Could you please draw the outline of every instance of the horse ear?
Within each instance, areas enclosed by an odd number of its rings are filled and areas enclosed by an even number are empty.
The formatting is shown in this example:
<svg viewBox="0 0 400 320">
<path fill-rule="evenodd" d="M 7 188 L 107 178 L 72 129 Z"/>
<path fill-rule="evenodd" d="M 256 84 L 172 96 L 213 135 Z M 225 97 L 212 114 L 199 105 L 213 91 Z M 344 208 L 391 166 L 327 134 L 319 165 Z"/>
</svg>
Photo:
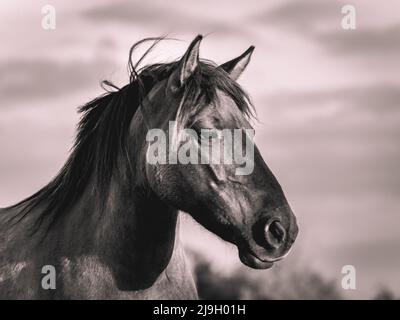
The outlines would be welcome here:
<svg viewBox="0 0 400 320">
<path fill-rule="evenodd" d="M 227 62 L 219 66 L 221 68 L 231 75 L 230 76 L 233 80 L 237 80 L 245 69 L 250 61 L 251 56 L 255 48 L 254 46 L 250 46 L 243 54 L 238 57 Z"/>
<path fill-rule="evenodd" d="M 192 42 L 189 46 L 186 52 L 182 58 L 179 65 L 179 84 L 180 86 L 184 85 L 187 80 L 193 73 L 196 69 L 198 65 L 199 61 L 199 49 L 200 43 L 202 39 L 202 35 L 198 35 Z"/>
</svg>

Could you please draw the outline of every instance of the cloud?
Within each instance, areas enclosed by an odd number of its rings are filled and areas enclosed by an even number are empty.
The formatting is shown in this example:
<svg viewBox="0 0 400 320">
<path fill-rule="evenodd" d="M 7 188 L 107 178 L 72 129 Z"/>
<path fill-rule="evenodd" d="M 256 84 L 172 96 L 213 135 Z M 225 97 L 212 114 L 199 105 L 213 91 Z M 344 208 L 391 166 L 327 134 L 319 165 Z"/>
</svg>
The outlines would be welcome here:
<svg viewBox="0 0 400 320">
<path fill-rule="evenodd" d="M 150 6 L 142 2 L 120 2 L 94 7 L 91 8 L 84 11 L 83 16 L 95 22 L 103 22 L 141 24 L 147 24 L 158 23 L 158 18 L 163 17 L 168 21 L 172 21 L 178 17 L 182 17 L 174 10 L 172 10 L 167 7 L 162 8 L 158 6 Z"/>
<path fill-rule="evenodd" d="M 347 108 L 357 109 L 358 111 L 367 110 L 380 114 L 391 113 L 399 110 L 400 104 L 400 85 L 384 83 L 379 83 L 372 85 L 351 87 L 309 92 L 288 92 L 271 95 L 266 98 L 267 104 L 274 108 L 293 108 L 297 109 L 301 106 L 309 106 L 321 109 L 330 104 L 335 103 Z"/>
<path fill-rule="evenodd" d="M 260 150 L 277 157 L 276 168 L 282 168 L 280 175 L 295 192 L 302 194 L 332 194 L 344 199 L 346 194 L 370 197 L 378 195 L 388 197 L 393 194 L 397 197 L 400 190 L 400 173 L 397 168 L 400 160 L 400 151 L 398 144 L 400 133 L 400 86 L 385 84 L 336 89 L 314 92 L 294 92 L 274 94 L 265 98 L 268 107 L 264 118 L 269 120 L 263 129 L 257 131 Z"/>
<path fill-rule="evenodd" d="M 396 55 L 396 61 L 400 52 L 400 42 L 395 40 L 399 37 L 400 31 L 400 24 L 378 29 L 367 28 L 350 31 L 345 31 L 321 33 L 315 33 L 314 38 L 320 43 L 329 48 L 332 53 L 367 55 L 375 55 L 379 57 L 383 57 L 387 55 Z"/>
<path fill-rule="evenodd" d="M 255 19 L 269 26 L 276 26 L 285 28 L 291 31 L 305 35 L 315 32 L 318 26 L 323 22 L 331 26 L 334 20 L 340 21 L 341 7 L 344 4 L 340 2 L 309 0 L 304 1 L 299 1 L 292 1 L 284 3 L 276 8 L 268 9 L 261 13 L 256 15 Z"/>
<path fill-rule="evenodd" d="M 109 23 L 128 24 L 142 26 L 146 25 L 167 32 L 175 32 L 180 31 L 196 33 L 206 33 L 214 32 L 239 35 L 245 31 L 232 21 L 224 22 L 223 19 L 217 20 L 209 16 L 199 16 L 195 10 L 186 10 L 181 6 L 174 6 L 166 2 L 154 2 L 120 1 L 110 4 L 94 7 L 84 11 L 82 16 L 92 22 L 99 24 Z"/>
<path fill-rule="evenodd" d="M 0 63 L 0 94 L 3 98 L 2 105 L 3 107 L 10 103 L 16 103 L 32 99 L 42 99 L 64 95 L 96 85 L 102 80 L 101 76 L 104 75 L 104 70 L 111 70 L 114 64 L 109 61 L 100 59 L 91 61 L 72 61 L 63 63 L 55 60 L 34 59 L 30 60 L 11 59 Z"/>
<path fill-rule="evenodd" d="M 382 27 L 370 26 L 367 24 L 358 23 L 356 30 L 345 30 L 341 28 L 341 21 L 343 16 L 341 12 L 341 7 L 346 3 L 339 1 L 329 1 L 304 0 L 300 1 L 291 1 L 257 15 L 254 19 L 269 27 L 274 26 L 308 39 L 315 42 L 323 48 L 326 48 L 331 54 L 356 55 L 367 57 L 373 55 L 377 55 L 381 57 L 391 54 L 400 54 L 400 43 L 396 40 L 400 32 L 400 24 L 389 25 L 385 23 Z M 356 4 L 355 6 L 358 13 L 367 14 L 369 10 L 361 4 Z"/>
</svg>

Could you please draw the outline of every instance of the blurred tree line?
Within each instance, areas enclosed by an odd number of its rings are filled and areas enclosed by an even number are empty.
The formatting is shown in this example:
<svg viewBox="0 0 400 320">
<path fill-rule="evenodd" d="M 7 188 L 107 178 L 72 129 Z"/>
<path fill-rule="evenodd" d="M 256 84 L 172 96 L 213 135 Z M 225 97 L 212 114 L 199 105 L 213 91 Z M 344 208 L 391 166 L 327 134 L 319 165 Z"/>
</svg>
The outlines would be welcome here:
<svg viewBox="0 0 400 320">
<path fill-rule="evenodd" d="M 265 272 L 255 272 L 251 269 L 244 266 L 241 266 L 231 272 L 224 274 L 213 269 L 211 264 L 200 254 L 191 251 L 192 262 L 199 295 L 201 299 L 230 299 L 234 300 L 249 299 L 261 300 L 280 299 L 310 299 L 329 300 L 344 299 L 341 293 L 340 283 L 336 280 L 332 280 L 326 279 L 316 272 L 296 265 L 283 264 L 275 266 L 269 270 L 267 276 Z M 395 298 L 392 292 L 386 288 L 382 288 L 373 299 L 393 299 Z"/>
</svg>

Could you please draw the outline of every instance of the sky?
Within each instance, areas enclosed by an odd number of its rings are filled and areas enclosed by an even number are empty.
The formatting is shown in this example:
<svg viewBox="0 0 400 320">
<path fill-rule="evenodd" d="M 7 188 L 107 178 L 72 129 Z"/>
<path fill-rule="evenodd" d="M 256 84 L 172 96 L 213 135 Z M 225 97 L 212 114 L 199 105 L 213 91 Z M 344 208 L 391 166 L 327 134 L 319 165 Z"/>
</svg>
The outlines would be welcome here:
<svg viewBox="0 0 400 320">
<path fill-rule="evenodd" d="M 171 61 L 181 56 L 192 39 L 198 34 L 205 34 L 200 53 L 201 57 L 222 63 L 239 55 L 251 45 L 256 47 L 252 60 L 239 82 L 252 98 L 260 121 L 254 123 L 257 144 L 265 160 L 277 177 L 299 221 L 300 233 L 291 255 L 281 263 L 300 262 L 329 278 L 341 280 L 341 267 L 354 264 L 357 272 L 357 289 L 344 293 L 351 298 L 368 298 L 381 287 L 388 287 L 400 297 L 400 144 L 400 3 L 396 1 L 354 0 L 350 2 L 320 0 L 262 1 L 257 0 L 237 1 L 184 1 L 180 0 L 112 1 L 101 0 L 94 2 L 5 0 L 0 3 L 0 160 L 0 207 L 5 207 L 31 194 L 49 181 L 67 159 L 78 119 L 76 108 L 103 92 L 98 83 L 106 78 L 121 86 L 129 81 L 126 67 L 130 45 L 142 38 L 167 34 L 183 41 L 169 41 L 161 44 L 151 55 L 148 62 Z M 222 271 L 240 263 L 235 248 L 224 243 L 185 216 L 183 227 L 183 238 L 187 246 L 202 251 Z M 343 30 L 341 9 L 347 3 L 356 8 L 356 30 Z M 56 10 L 56 30 L 43 30 L 41 8 L 50 3 Z"/>
</svg>

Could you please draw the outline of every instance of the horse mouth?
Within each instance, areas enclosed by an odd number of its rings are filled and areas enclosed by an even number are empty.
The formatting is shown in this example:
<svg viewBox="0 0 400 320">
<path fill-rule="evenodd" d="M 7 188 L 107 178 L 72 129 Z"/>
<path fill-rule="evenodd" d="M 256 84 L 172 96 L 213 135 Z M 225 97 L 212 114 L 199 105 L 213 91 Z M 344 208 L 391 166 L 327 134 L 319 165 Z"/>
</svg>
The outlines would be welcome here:
<svg viewBox="0 0 400 320">
<path fill-rule="evenodd" d="M 251 268 L 256 269 L 268 269 L 272 267 L 273 266 L 273 262 L 272 261 L 262 260 L 262 259 L 258 257 L 250 251 L 246 250 L 247 251 L 239 250 L 239 257 L 242 263 Z"/>
</svg>

